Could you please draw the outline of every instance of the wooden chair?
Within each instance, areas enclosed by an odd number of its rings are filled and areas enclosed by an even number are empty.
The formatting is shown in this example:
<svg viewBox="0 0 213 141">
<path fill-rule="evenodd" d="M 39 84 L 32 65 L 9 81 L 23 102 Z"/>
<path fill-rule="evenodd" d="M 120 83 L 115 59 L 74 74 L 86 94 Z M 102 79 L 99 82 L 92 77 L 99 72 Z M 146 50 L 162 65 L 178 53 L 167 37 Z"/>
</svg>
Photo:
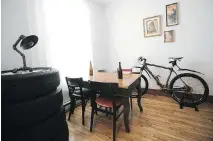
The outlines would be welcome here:
<svg viewBox="0 0 213 141">
<path fill-rule="evenodd" d="M 98 91 L 100 94 L 100 96 L 95 99 L 97 100 L 92 100 L 91 120 L 90 127 L 90 132 L 92 132 L 93 124 L 94 115 L 96 111 L 98 111 L 112 115 L 113 115 L 113 141 L 117 140 L 116 139 L 116 122 L 117 120 L 123 112 L 123 109 L 117 116 L 117 112 L 122 105 L 121 98 L 119 97 L 115 97 L 114 94 L 118 93 L 118 83 L 112 83 L 94 82 L 90 81 L 90 88 L 95 91 Z M 98 109 L 96 105 L 99 105 L 103 107 L 112 108 L 112 112 L 110 111 L 99 108 Z"/>
<path fill-rule="evenodd" d="M 74 112 L 74 110 L 77 106 L 82 105 L 82 123 L 84 126 L 84 116 L 86 105 L 88 101 L 91 97 L 91 90 L 84 88 L 83 87 L 83 79 L 81 78 L 70 78 L 66 77 L 66 81 L 68 86 L 69 92 L 70 101 L 71 101 L 69 114 L 68 119 L 69 121 L 71 117 L 71 114 L 75 113 Z M 76 106 L 76 101 L 78 100 L 82 101 Z"/>
<path fill-rule="evenodd" d="M 103 69 L 99 70 L 97 71 L 99 72 L 107 72 L 107 70 Z M 112 111 L 112 108 L 107 109 L 109 108 L 107 107 L 105 107 L 105 111 L 106 110 Z M 106 111 L 106 116 L 108 116 L 108 113 Z M 100 107 L 98 108 L 102 108 L 101 104 L 100 106 L 99 104 Z"/>
</svg>

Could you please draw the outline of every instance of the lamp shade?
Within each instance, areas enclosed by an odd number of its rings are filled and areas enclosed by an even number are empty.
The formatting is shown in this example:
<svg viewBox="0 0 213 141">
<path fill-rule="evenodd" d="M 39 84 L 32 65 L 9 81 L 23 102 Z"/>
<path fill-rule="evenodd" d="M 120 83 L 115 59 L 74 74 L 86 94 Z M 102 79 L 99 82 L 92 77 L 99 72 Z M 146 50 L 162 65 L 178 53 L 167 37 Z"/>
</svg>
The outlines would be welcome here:
<svg viewBox="0 0 213 141">
<path fill-rule="evenodd" d="M 34 35 L 30 35 L 30 36 L 25 37 L 21 42 L 20 46 L 25 50 L 29 49 L 36 45 L 38 41 L 38 37 Z"/>
</svg>

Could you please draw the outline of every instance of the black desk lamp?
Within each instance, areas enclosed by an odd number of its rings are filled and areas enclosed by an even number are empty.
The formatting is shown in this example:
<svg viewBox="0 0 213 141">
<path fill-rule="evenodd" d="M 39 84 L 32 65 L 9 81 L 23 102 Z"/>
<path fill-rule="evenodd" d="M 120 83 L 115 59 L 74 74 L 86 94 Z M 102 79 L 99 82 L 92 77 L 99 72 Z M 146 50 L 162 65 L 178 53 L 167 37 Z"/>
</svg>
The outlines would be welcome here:
<svg viewBox="0 0 213 141">
<path fill-rule="evenodd" d="M 36 45 L 38 41 L 38 37 L 34 35 L 27 36 L 21 35 L 20 36 L 13 46 L 13 49 L 21 55 L 23 60 L 23 67 L 16 69 L 13 70 L 13 73 L 15 73 L 20 70 L 29 70 L 31 73 L 33 70 L 33 69 L 29 67 L 26 66 L 26 61 L 25 56 L 22 52 L 18 50 L 16 46 L 17 46 L 20 41 L 21 41 L 20 46 L 21 47 L 25 50 L 29 49 Z"/>
</svg>

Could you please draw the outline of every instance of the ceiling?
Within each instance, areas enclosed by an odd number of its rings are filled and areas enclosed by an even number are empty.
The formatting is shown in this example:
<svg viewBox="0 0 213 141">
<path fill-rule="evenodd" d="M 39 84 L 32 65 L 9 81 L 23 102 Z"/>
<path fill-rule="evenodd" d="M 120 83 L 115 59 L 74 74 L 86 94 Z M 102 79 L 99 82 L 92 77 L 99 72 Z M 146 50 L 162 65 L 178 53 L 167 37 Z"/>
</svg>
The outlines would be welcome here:
<svg viewBox="0 0 213 141">
<path fill-rule="evenodd" d="M 104 6 L 110 4 L 114 1 L 116 0 L 90 0 L 93 1 L 96 3 Z"/>
</svg>

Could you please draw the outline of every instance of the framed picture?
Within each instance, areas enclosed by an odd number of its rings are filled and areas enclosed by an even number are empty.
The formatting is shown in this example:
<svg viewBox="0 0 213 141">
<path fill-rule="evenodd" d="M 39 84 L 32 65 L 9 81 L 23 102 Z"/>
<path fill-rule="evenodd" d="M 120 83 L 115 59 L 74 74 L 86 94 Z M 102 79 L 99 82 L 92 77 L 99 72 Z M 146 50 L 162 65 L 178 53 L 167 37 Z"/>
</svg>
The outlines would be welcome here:
<svg viewBox="0 0 213 141">
<path fill-rule="evenodd" d="M 169 30 L 171 31 L 164 31 L 164 42 L 174 42 L 174 30 Z"/>
<path fill-rule="evenodd" d="M 166 5 L 166 25 L 169 26 L 178 25 L 178 3 L 174 3 L 172 4 Z"/>
<path fill-rule="evenodd" d="M 159 14 L 158 16 L 150 17 L 143 19 L 144 33 L 144 37 L 160 36 L 161 34 L 161 17 Z"/>
</svg>

